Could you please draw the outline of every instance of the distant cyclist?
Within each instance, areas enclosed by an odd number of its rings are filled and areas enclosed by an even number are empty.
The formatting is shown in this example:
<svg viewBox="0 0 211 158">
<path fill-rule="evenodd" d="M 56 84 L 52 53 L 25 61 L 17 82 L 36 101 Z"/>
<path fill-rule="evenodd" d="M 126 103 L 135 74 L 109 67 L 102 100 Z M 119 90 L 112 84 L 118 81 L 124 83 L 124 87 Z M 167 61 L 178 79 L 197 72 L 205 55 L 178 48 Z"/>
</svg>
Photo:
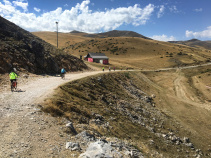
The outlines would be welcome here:
<svg viewBox="0 0 211 158">
<path fill-rule="evenodd" d="M 18 79 L 17 71 L 14 67 L 9 75 L 11 83 L 11 86 L 13 82 L 16 81 L 17 77 Z M 16 88 L 17 86 L 17 81 L 16 83 Z"/>
<path fill-rule="evenodd" d="M 61 78 L 63 79 L 65 76 L 66 71 L 63 67 L 61 70 Z"/>
</svg>

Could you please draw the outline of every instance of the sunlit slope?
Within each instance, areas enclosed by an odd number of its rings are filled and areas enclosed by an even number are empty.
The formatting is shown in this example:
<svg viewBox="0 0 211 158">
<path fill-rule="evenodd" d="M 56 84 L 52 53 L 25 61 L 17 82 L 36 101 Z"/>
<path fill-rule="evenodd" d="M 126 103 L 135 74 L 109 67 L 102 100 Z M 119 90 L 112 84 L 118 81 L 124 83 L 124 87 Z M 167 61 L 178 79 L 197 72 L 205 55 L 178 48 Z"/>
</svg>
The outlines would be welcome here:
<svg viewBox="0 0 211 158">
<path fill-rule="evenodd" d="M 58 44 L 59 48 L 67 46 L 70 44 L 74 44 L 80 42 L 82 42 L 90 38 L 86 37 L 82 37 L 87 34 L 83 33 L 60 33 L 59 31 L 58 36 Z M 39 37 L 49 43 L 55 46 L 57 46 L 57 32 L 49 32 L 46 31 L 42 32 L 33 32 L 31 33 Z"/>
<path fill-rule="evenodd" d="M 211 50 L 211 41 L 201 41 L 197 39 L 191 39 L 193 40 L 183 41 L 171 41 L 171 43 L 181 44 L 189 46 L 198 48 Z"/>
<path fill-rule="evenodd" d="M 54 116 L 59 116 L 71 120 L 74 124 L 75 130 L 79 133 L 86 129 L 86 130 L 104 137 L 107 141 L 109 137 L 116 137 L 123 140 L 128 140 L 140 150 L 147 157 L 195 157 L 197 151 L 202 151 L 204 157 L 208 157 L 210 153 L 209 148 L 211 136 L 210 122 L 211 116 L 211 111 L 199 106 L 197 100 L 191 101 L 187 94 L 187 101 L 177 95 L 177 87 L 182 87 L 185 91 L 187 87 L 189 93 L 191 90 L 194 98 L 198 97 L 198 92 L 188 83 L 186 79 L 191 79 L 192 75 L 201 74 L 207 75 L 211 71 L 207 72 L 207 68 L 202 68 L 205 73 L 200 73 L 201 69 L 182 71 L 179 75 L 177 70 L 156 72 L 154 71 L 147 71 L 143 73 L 135 71 L 122 71 L 115 73 L 108 73 L 85 78 L 71 82 L 61 86 L 56 90 L 55 95 L 48 99 L 44 105 L 43 110 Z M 97 119 L 96 114 L 103 117 L 101 124 L 94 123 L 93 120 Z M 175 81 L 182 76 L 183 72 L 189 75 L 175 85 Z M 192 144 L 185 145 L 184 141 L 185 136 Z M 150 156 L 151 153 L 157 153 L 156 155 Z M 152 98 L 148 96 L 157 96 Z M 105 122 L 108 126 L 105 127 Z M 153 139 L 153 144 L 151 143 Z"/>
<path fill-rule="evenodd" d="M 88 34 L 82 33 L 59 33 L 59 47 L 74 55 L 78 57 L 81 55 L 84 56 L 90 52 L 98 52 L 105 53 L 110 59 L 110 64 L 114 65 L 114 66 L 126 68 L 126 67 L 138 69 L 151 69 L 167 67 L 173 67 L 189 65 L 193 65 L 203 63 L 209 61 L 211 57 L 211 51 L 204 49 L 195 48 L 179 44 L 175 44 L 166 42 L 162 42 L 138 37 L 118 37 L 96 38 L 92 38 L 84 36 Z M 56 46 L 56 33 L 44 32 L 36 32 L 38 33 L 33 33 L 48 42 Z"/>
</svg>

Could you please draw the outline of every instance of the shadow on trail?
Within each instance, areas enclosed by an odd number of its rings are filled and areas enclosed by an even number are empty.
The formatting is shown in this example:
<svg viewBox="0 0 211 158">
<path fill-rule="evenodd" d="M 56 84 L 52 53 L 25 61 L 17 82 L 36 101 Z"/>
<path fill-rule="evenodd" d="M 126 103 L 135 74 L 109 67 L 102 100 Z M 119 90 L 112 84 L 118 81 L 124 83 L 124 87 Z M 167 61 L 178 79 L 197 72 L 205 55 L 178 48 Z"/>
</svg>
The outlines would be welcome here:
<svg viewBox="0 0 211 158">
<path fill-rule="evenodd" d="M 26 92 L 26 90 L 23 90 L 19 89 L 12 92 L 19 92 L 17 93 L 22 92 Z"/>
</svg>

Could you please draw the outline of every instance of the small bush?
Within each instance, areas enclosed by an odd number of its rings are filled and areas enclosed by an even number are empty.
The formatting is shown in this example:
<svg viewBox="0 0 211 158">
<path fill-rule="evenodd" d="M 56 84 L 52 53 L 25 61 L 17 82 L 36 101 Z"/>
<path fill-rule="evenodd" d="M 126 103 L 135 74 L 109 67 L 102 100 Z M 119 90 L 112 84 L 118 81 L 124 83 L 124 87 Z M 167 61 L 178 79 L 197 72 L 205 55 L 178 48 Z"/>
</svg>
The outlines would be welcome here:
<svg viewBox="0 0 211 158">
<path fill-rule="evenodd" d="M 125 72 L 124 74 L 127 79 L 130 79 L 130 76 L 128 72 Z"/>
<path fill-rule="evenodd" d="M 48 106 L 43 108 L 42 110 L 47 113 L 49 113 L 53 116 L 61 116 L 59 117 L 63 116 L 63 111 L 59 109 L 60 108 L 54 105 L 50 105 Z"/>
<path fill-rule="evenodd" d="M 181 52 L 177 53 L 177 55 L 184 55 L 182 54 L 184 53 Z"/>
</svg>

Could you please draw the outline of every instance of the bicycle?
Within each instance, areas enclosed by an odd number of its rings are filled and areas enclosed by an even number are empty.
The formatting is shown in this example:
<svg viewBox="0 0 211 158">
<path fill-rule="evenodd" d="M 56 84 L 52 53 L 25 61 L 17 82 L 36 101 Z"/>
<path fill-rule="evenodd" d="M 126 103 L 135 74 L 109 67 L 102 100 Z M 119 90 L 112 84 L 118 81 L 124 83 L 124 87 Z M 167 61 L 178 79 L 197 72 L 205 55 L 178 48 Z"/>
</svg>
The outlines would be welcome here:
<svg viewBox="0 0 211 158">
<path fill-rule="evenodd" d="M 12 92 L 16 90 L 17 88 L 17 81 L 12 81 L 11 84 L 11 90 Z"/>
<path fill-rule="evenodd" d="M 65 73 L 61 73 L 61 79 L 65 79 Z"/>
</svg>

